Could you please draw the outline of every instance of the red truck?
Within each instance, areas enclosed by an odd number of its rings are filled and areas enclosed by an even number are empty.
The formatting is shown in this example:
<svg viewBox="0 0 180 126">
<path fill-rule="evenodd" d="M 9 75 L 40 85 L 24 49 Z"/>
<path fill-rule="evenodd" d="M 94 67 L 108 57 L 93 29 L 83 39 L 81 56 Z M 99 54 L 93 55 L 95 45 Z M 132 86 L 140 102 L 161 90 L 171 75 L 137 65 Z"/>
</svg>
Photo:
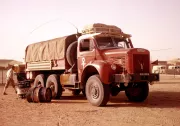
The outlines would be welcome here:
<svg viewBox="0 0 180 126">
<path fill-rule="evenodd" d="M 102 24 L 93 24 L 85 27 L 81 34 L 74 34 L 46 41 L 35 43 L 27 46 L 26 51 L 25 57 L 26 69 L 26 75 L 27 79 L 33 81 L 35 86 L 41 85 L 42 86 L 51 88 L 53 98 L 60 98 L 64 90 L 67 89 L 72 90 L 73 95 L 78 95 L 81 91 L 87 98 L 90 103 L 95 106 L 105 106 L 109 100 L 110 95 L 115 96 L 121 91 L 125 91 L 127 98 L 131 101 L 138 102 L 142 102 L 147 98 L 149 91 L 149 84 L 151 84 L 155 81 L 159 81 L 159 74 L 151 73 L 150 66 L 150 53 L 148 50 L 141 48 L 134 48 L 130 38 L 131 36 L 122 32 L 121 29 L 115 26 Z"/>
</svg>

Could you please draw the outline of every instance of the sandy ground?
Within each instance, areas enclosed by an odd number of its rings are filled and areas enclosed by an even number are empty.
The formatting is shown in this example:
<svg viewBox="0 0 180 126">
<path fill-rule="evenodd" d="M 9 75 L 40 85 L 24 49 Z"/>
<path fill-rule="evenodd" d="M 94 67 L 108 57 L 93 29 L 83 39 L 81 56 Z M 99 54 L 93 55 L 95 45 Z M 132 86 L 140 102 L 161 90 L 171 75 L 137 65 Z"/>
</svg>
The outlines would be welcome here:
<svg viewBox="0 0 180 126">
<path fill-rule="evenodd" d="M 82 95 L 78 96 L 71 96 L 71 92 L 65 92 L 60 100 L 54 100 L 50 103 L 29 103 L 24 99 L 19 99 L 10 86 L 7 91 L 8 95 L 1 95 L 4 87 L 0 86 L 0 126 L 111 126 L 136 126 L 145 125 L 152 126 L 156 125 L 169 126 L 180 126 L 180 76 L 171 76 L 161 75 L 161 82 L 150 86 L 150 92 L 148 98 L 144 102 L 140 103 L 130 103 L 123 92 L 120 92 L 118 96 L 114 97 L 111 97 L 106 107 L 95 107 L 88 103 L 88 101 Z"/>
</svg>

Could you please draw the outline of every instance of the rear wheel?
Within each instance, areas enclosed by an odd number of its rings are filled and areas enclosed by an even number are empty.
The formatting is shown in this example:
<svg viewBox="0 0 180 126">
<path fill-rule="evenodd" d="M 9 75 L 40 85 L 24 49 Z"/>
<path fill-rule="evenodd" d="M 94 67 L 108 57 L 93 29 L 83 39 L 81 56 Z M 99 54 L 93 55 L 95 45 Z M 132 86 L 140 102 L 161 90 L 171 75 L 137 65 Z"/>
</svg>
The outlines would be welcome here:
<svg viewBox="0 0 180 126">
<path fill-rule="evenodd" d="M 133 83 L 129 84 L 127 88 L 125 89 L 125 93 L 129 100 L 135 102 L 140 102 L 144 101 L 147 97 L 149 93 L 149 86 L 147 82 L 144 82 L 140 83 Z"/>
<path fill-rule="evenodd" d="M 39 74 L 38 77 L 37 75 L 34 81 L 34 87 L 36 87 L 40 86 L 45 87 L 45 78 L 43 74 Z"/>
<path fill-rule="evenodd" d="M 52 93 L 52 98 L 59 99 L 61 97 L 62 93 L 62 87 L 59 81 L 59 79 L 57 75 L 53 74 L 51 75 L 47 78 L 46 87 L 51 89 Z"/>
<path fill-rule="evenodd" d="M 85 92 L 86 92 L 86 96 L 88 100 L 92 105 L 97 106 L 105 106 L 109 100 L 110 94 L 110 90 L 109 85 L 103 84 L 100 79 L 99 75 L 94 75 L 92 76 L 87 80 Z"/>
</svg>

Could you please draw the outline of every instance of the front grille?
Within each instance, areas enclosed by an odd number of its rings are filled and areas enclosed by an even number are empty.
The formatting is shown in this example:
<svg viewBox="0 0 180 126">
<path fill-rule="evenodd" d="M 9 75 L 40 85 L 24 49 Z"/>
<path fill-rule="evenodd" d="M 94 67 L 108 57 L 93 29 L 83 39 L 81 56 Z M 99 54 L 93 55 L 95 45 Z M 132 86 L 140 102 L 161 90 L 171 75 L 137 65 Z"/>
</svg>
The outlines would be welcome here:
<svg viewBox="0 0 180 126">
<path fill-rule="evenodd" d="M 149 73 L 150 61 L 149 62 L 150 59 L 148 54 L 133 54 L 133 72 L 136 73 Z"/>
</svg>

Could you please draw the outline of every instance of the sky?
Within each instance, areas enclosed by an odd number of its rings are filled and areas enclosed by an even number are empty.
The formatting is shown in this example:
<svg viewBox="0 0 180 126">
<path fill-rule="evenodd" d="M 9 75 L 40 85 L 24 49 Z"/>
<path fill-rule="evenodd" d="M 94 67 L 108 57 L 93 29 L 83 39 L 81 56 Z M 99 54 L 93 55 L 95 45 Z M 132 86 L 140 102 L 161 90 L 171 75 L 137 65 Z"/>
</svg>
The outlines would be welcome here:
<svg viewBox="0 0 180 126">
<path fill-rule="evenodd" d="M 169 60 L 175 58 L 180 58 L 180 48 L 179 44 L 180 36 L 180 0 L 109 0 L 41 0 L 0 0 L 0 59 L 12 59 L 22 61 L 25 55 L 26 46 L 32 43 L 51 39 L 74 33 L 76 33 L 76 28 L 81 29 L 85 25 L 95 23 L 103 23 L 111 25 L 115 25 L 121 28 L 123 32 L 127 33 L 132 35 L 132 40 L 134 47 L 140 48 L 144 48 L 149 50 L 151 55 L 151 60 Z"/>
</svg>

